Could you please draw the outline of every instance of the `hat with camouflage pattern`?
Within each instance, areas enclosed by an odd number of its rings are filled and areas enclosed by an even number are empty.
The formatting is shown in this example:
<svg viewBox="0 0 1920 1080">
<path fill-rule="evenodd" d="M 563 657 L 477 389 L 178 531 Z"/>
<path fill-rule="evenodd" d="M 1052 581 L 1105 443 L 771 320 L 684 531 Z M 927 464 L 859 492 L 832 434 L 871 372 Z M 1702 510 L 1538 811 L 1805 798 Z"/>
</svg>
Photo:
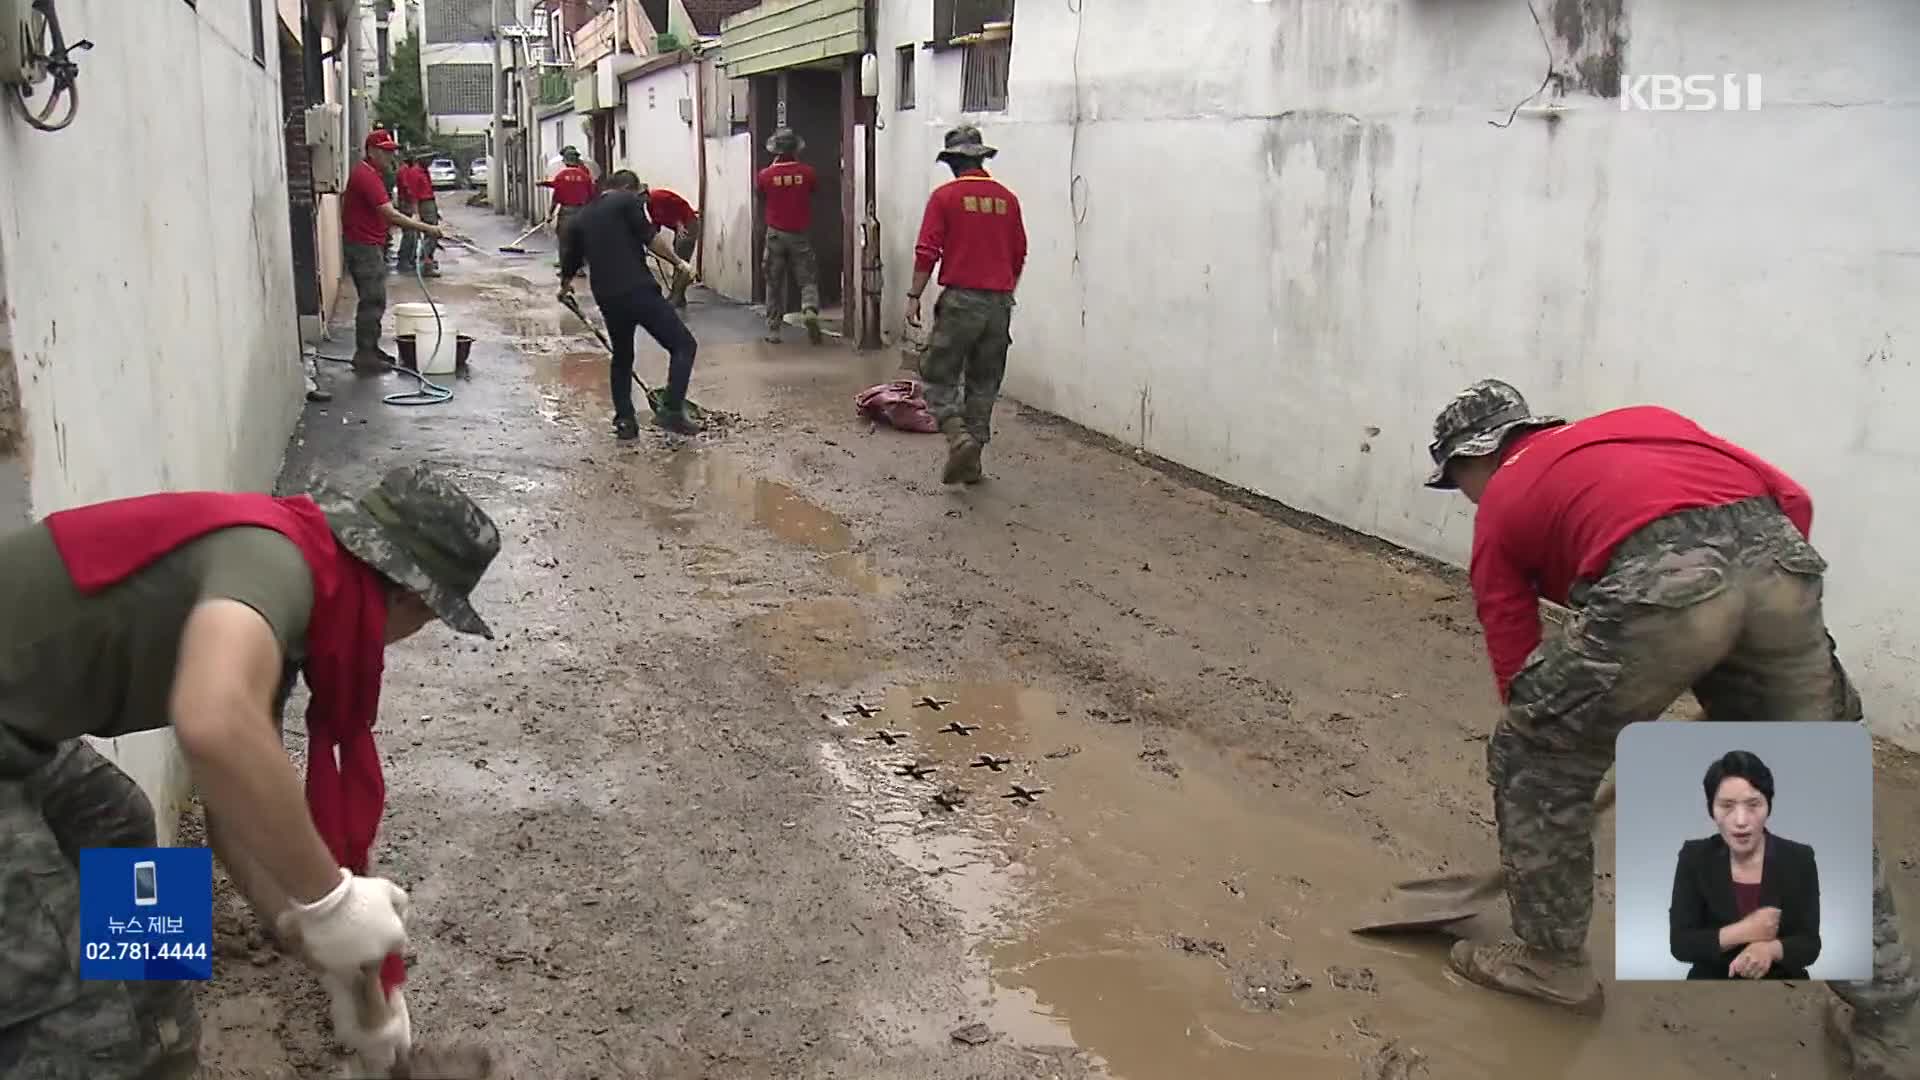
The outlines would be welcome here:
<svg viewBox="0 0 1920 1080">
<path fill-rule="evenodd" d="M 499 551 L 500 535 L 494 522 L 473 500 L 439 472 L 424 464 L 394 468 L 373 488 L 357 498 L 323 483 L 310 495 L 326 517 L 338 542 L 356 557 L 397 584 L 419 595 L 435 614 L 457 631 L 493 638 L 491 630 L 470 604 L 469 595 Z"/>
<path fill-rule="evenodd" d="M 1522 394 L 1512 385 L 1497 379 L 1483 379 L 1460 391 L 1435 419 L 1433 440 L 1429 448 L 1435 467 L 1425 484 L 1431 489 L 1452 490 L 1459 486 L 1447 476 L 1447 467 L 1452 458 L 1484 456 L 1498 451 L 1511 431 L 1564 425 L 1567 421 L 1561 417 L 1532 415 Z"/>
<path fill-rule="evenodd" d="M 985 144 L 980 129 L 976 126 L 968 124 L 954 127 L 945 134 L 943 151 L 936 156 L 936 160 L 943 161 L 952 158 L 983 160 L 997 156 L 997 148 Z"/>
<path fill-rule="evenodd" d="M 784 154 L 796 154 L 802 152 L 806 145 L 804 139 L 790 128 L 783 127 L 776 130 L 769 138 L 766 145 L 767 152 L 777 155 Z"/>
</svg>

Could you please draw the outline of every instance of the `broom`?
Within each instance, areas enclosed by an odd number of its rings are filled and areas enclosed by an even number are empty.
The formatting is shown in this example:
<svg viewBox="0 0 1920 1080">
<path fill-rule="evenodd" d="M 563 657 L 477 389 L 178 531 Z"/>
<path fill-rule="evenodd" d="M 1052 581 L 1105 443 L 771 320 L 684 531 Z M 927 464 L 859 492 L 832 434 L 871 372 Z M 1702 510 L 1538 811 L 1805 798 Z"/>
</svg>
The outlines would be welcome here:
<svg viewBox="0 0 1920 1080">
<path fill-rule="evenodd" d="M 544 228 L 546 224 L 544 219 L 521 234 L 508 244 L 500 246 L 499 250 L 504 253 L 525 254 L 529 252 L 522 245 L 523 241 L 535 232 Z"/>
<path fill-rule="evenodd" d="M 610 354 L 614 351 L 611 341 L 600 327 L 586 316 L 577 299 L 569 295 L 563 298 L 562 303 L 587 325 L 594 335 Z M 657 414 L 662 413 L 665 396 L 664 389 L 649 387 L 635 370 L 633 379 L 643 392 L 652 410 Z M 689 398 L 682 403 L 685 414 L 695 422 L 705 424 L 709 422 L 709 415 Z"/>
</svg>

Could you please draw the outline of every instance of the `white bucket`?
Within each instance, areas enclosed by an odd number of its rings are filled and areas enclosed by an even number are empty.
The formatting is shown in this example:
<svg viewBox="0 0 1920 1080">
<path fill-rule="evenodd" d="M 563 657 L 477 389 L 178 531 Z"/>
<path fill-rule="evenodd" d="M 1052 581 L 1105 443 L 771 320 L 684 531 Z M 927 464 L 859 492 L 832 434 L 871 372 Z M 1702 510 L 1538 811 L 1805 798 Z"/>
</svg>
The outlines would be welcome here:
<svg viewBox="0 0 1920 1080">
<path fill-rule="evenodd" d="M 456 369 L 456 334 L 450 313 L 443 308 L 437 321 L 432 305 L 425 303 L 400 303 L 393 306 L 396 336 L 413 335 L 415 339 L 416 358 L 422 374 L 441 375 L 454 373 Z"/>
</svg>

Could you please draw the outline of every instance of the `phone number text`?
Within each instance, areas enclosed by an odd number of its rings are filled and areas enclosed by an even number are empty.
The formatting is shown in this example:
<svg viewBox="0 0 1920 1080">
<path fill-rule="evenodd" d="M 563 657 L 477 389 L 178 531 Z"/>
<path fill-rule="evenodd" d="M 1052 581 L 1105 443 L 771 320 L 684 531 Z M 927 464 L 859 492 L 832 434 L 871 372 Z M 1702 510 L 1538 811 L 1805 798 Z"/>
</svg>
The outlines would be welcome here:
<svg viewBox="0 0 1920 1080">
<path fill-rule="evenodd" d="M 203 942 L 164 942 L 115 941 L 111 942 L 85 942 L 84 947 L 85 959 L 95 961 L 127 960 L 136 961 L 169 960 L 206 960 L 208 955 L 208 945 Z"/>
</svg>

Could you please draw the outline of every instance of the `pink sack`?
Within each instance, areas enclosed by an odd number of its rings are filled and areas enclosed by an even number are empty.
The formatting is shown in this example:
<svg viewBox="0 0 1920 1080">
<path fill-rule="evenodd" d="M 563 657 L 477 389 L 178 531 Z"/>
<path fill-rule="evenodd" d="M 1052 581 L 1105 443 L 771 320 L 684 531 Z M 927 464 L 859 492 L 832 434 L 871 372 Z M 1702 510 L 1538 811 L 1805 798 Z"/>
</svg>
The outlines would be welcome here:
<svg viewBox="0 0 1920 1080">
<path fill-rule="evenodd" d="M 857 410 L 864 416 L 903 431 L 922 433 L 938 433 L 938 426 L 925 401 L 921 384 L 912 380 L 901 380 L 871 387 L 861 392 L 855 399 Z"/>
</svg>

